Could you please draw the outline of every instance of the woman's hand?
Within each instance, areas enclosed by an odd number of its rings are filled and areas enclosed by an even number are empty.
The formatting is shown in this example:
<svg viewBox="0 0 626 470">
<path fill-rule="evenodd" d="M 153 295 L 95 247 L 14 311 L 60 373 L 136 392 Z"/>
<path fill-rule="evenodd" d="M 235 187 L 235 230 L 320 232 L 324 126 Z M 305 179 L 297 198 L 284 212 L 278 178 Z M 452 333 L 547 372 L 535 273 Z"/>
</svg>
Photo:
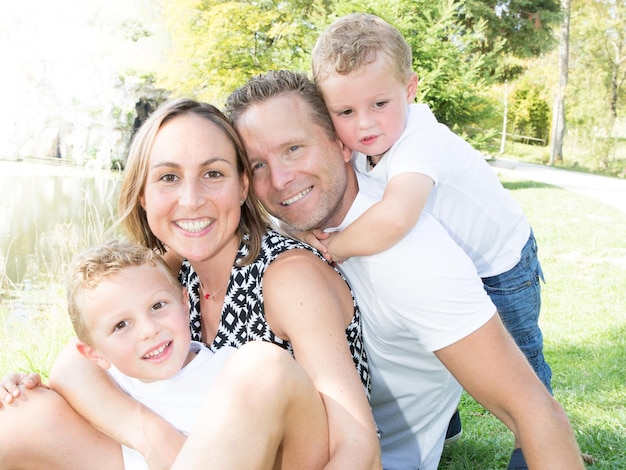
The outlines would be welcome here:
<svg viewBox="0 0 626 470">
<path fill-rule="evenodd" d="M 19 397 L 21 386 L 30 389 L 34 388 L 38 386 L 48 387 L 41 382 L 41 377 L 36 373 L 10 373 L 5 375 L 0 383 L 0 407 L 4 404 L 11 404 L 15 398 Z"/>
</svg>

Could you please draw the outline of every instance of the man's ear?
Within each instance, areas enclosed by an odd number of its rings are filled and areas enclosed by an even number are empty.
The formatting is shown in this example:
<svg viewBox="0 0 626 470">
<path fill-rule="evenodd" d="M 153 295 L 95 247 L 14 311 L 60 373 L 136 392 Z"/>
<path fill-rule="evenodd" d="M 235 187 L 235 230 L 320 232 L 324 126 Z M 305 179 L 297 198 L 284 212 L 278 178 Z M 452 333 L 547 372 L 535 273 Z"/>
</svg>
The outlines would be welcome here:
<svg viewBox="0 0 626 470">
<path fill-rule="evenodd" d="M 352 154 L 352 150 L 345 145 L 340 139 L 337 139 L 341 152 L 342 153 L 344 162 L 349 163 L 351 160 Z"/>
<path fill-rule="evenodd" d="M 111 363 L 99 355 L 96 350 L 87 344 L 77 339 L 76 344 L 77 350 L 84 356 L 105 370 L 111 368 Z"/>
</svg>

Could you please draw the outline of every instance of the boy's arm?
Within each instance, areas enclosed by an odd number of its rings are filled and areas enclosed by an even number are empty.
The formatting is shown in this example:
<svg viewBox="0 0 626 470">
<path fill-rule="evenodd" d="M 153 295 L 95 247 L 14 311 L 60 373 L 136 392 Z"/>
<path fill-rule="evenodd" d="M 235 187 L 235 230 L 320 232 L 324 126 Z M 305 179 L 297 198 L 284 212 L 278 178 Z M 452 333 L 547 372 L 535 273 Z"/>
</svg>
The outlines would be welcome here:
<svg viewBox="0 0 626 470">
<path fill-rule="evenodd" d="M 50 387 L 62 396 L 72 407 L 95 427 L 120 443 L 139 451 L 150 465 L 150 468 L 169 468 L 183 444 L 185 437 L 161 417 L 122 391 L 106 372 L 79 353 L 73 340 L 59 355 L 54 364 L 50 374 Z"/>
<path fill-rule="evenodd" d="M 423 174 L 414 172 L 395 175 L 387 184 L 382 199 L 371 207 L 344 230 L 336 233 L 325 243 L 327 249 L 333 260 L 340 260 L 355 256 L 366 256 L 385 251 L 402 239 L 417 222 L 429 196 L 434 183 L 431 178 Z"/>
</svg>

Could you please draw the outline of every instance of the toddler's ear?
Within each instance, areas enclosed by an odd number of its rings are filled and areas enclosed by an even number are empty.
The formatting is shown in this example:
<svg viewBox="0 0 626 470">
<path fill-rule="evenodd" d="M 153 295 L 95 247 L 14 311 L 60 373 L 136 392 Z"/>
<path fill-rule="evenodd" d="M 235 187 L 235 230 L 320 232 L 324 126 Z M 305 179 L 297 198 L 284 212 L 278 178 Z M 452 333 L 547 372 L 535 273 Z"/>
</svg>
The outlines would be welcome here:
<svg viewBox="0 0 626 470">
<path fill-rule="evenodd" d="M 78 340 L 76 343 L 76 347 L 79 352 L 84 356 L 105 370 L 111 368 L 111 363 L 105 359 L 99 356 L 96 350 L 87 344 L 83 342 Z"/>
<path fill-rule="evenodd" d="M 406 95 L 407 93 L 407 104 L 412 104 L 415 99 L 417 91 L 418 79 L 417 73 L 413 73 L 410 78 L 407 84 Z"/>
</svg>

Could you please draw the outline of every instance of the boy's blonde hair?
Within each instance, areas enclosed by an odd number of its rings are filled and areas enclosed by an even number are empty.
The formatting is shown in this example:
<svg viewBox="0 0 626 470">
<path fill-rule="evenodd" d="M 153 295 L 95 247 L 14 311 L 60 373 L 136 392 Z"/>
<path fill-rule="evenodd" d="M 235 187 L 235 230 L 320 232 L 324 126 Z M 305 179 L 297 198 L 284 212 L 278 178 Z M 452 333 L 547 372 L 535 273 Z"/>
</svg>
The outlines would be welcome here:
<svg viewBox="0 0 626 470">
<path fill-rule="evenodd" d="M 350 73 L 365 65 L 375 62 L 378 58 L 382 58 L 391 66 L 395 78 L 404 84 L 413 74 L 411 48 L 396 28 L 375 15 L 363 13 L 355 13 L 341 17 L 333 22 L 320 36 L 317 41 L 312 53 L 312 70 L 315 83 L 319 83 L 334 73 L 345 75 Z"/>
<path fill-rule="evenodd" d="M 83 297 L 86 292 L 96 288 L 109 277 L 127 268 L 146 265 L 157 267 L 175 287 L 181 289 L 182 287 L 163 259 L 152 250 L 144 246 L 124 240 L 112 240 L 88 249 L 78 255 L 74 260 L 69 272 L 67 283 L 68 311 L 77 338 L 93 347 L 89 330 L 82 315 L 81 309 Z"/>
</svg>

